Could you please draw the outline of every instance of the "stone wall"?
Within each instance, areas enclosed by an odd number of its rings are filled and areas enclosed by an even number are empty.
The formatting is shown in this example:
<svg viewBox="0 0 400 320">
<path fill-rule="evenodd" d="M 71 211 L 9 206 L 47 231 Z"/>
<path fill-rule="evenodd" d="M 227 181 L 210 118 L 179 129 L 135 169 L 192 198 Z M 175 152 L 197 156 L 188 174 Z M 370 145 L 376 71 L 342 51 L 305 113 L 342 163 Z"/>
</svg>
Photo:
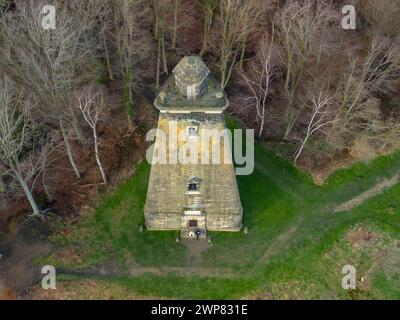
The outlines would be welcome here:
<svg viewBox="0 0 400 320">
<path fill-rule="evenodd" d="M 151 230 L 174 229 L 180 230 L 182 226 L 181 216 L 186 205 L 187 179 L 194 174 L 200 179 L 200 191 L 206 219 L 207 230 L 236 231 L 241 229 L 242 209 L 233 164 L 228 163 L 216 164 L 205 164 L 187 165 L 179 164 L 152 164 L 146 202 L 144 210 L 147 229 Z M 176 121 L 179 134 L 185 131 L 188 126 L 197 126 L 199 131 L 203 128 L 212 129 L 225 129 L 223 114 L 200 115 L 188 114 L 177 114 L 173 115 L 161 113 L 159 117 L 158 128 L 167 134 L 167 142 L 170 121 Z M 226 147 L 228 153 L 231 153 L 230 146 L 221 140 L 199 148 L 211 148 L 213 143 L 220 143 L 221 155 L 221 163 Z M 185 142 L 178 142 L 179 149 Z M 155 148 L 161 140 L 156 139 Z M 166 148 L 170 151 L 174 148 Z"/>
<path fill-rule="evenodd" d="M 177 213 L 146 213 L 145 211 L 145 218 L 146 228 L 150 230 L 179 230 L 181 227 L 181 214 Z"/>
</svg>

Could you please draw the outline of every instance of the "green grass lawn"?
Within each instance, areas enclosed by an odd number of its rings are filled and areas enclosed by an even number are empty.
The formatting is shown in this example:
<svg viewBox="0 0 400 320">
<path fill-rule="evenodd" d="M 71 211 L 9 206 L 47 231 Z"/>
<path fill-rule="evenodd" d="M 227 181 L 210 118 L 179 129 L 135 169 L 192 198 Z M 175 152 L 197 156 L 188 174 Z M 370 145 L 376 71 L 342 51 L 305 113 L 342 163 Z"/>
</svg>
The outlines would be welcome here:
<svg viewBox="0 0 400 320">
<path fill-rule="evenodd" d="M 293 167 L 289 162 L 256 145 L 255 150 L 256 167 L 252 175 L 237 177 L 244 213 L 243 224 L 248 227 L 249 233 L 211 233 L 213 244 L 195 265 L 202 268 L 232 268 L 236 277 L 182 276 L 171 274 L 161 276 L 154 275 L 110 277 L 106 280 L 131 288 L 140 294 L 171 298 L 223 299 L 247 297 L 254 298 L 312 298 L 321 299 L 400 298 L 400 260 L 395 258 L 400 224 L 400 188 L 399 184 L 366 201 L 360 206 L 348 212 L 333 212 L 335 206 L 356 196 L 372 187 L 381 179 L 392 176 L 400 169 L 400 153 L 378 158 L 369 164 L 359 163 L 348 169 L 340 170 L 331 175 L 323 186 L 315 186 L 309 176 Z M 139 225 L 144 223 L 143 211 L 150 166 L 144 162 L 137 166 L 135 175 L 110 194 L 103 196 L 94 212 L 86 216 L 65 235 L 59 234 L 52 238 L 62 251 L 73 248 L 82 258 L 78 260 L 65 260 L 49 259 L 53 264 L 70 268 L 89 269 L 99 265 L 113 264 L 124 270 L 138 266 L 142 267 L 193 266 L 184 246 L 174 241 L 179 232 L 139 232 Z M 349 292 L 341 288 L 341 267 L 352 263 L 357 269 L 357 279 L 366 278 L 369 284 Z M 359 226 L 380 237 L 355 248 L 346 239 L 346 234 Z M 389 268 L 384 262 L 391 258 Z M 379 257 L 384 251 L 389 256 Z"/>
</svg>

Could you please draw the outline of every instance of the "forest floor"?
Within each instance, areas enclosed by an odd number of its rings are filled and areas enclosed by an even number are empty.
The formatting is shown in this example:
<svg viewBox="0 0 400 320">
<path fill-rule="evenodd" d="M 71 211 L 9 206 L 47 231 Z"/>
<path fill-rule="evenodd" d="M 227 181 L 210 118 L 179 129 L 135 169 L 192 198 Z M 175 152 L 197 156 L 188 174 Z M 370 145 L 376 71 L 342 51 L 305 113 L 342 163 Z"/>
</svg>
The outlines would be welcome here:
<svg viewBox="0 0 400 320">
<path fill-rule="evenodd" d="M 57 231 L 50 236 L 52 254 L 41 254 L 33 260 L 36 265 L 53 264 L 57 270 L 57 290 L 42 290 L 39 283 L 23 293 L 23 298 L 44 299 L 105 298 L 128 299 L 144 298 L 229 299 L 400 299 L 400 185 L 397 179 L 400 163 L 400 152 L 366 163 L 358 163 L 346 169 L 340 169 L 328 177 L 323 185 L 315 185 L 310 176 L 294 167 L 287 161 L 256 145 L 255 150 L 255 171 L 250 176 L 237 176 L 244 214 L 243 223 L 248 229 L 248 233 L 211 232 L 212 244 L 191 252 L 184 244 L 175 242 L 178 232 L 141 232 L 138 226 L 144 223 L 143 210 L 150 167 L 145 161 L 138 165 L 133 176 L 111 193 L 102 195 L 98 203 L 85 212 L 78 223 L 58 222 Z M 349 264 L 355 266 L 357 271 L 357 289 L 348 291 L 341 288 L 342 267 Z M 347 211 L 337 210 L 342 207 Z"/>
</svg>

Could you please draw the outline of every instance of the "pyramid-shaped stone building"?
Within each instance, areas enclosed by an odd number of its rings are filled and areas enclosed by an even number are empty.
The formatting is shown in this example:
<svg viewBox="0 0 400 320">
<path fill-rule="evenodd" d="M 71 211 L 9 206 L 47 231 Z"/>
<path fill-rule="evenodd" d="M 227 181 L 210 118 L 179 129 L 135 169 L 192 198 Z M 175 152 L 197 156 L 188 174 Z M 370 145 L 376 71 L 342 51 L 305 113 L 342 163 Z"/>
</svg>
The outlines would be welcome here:
<svg viewBox="0 0 400 320">
<path fill-rule="evenodd" d="M 225 160 L 224 155 L 231 154 L 231 144 L 222 139 L 216 141 L 211 139 L 206 145 L 200 137 L 203 132 L 221 132 L 226 129 L 223 112 L 228 106 L 228 99 L 218 83 L 202 60 L 196 56 L 185 56 L 174 69 L 173 74 L 166 82 L 160 90 L 154 102 L 155 106 L 160 112 L 158 122 L 158 129 L 154 145 L 154 154 L 167 145 L 165 157 L 167 163 L 152 163 L 144 212 L 146 228 L 150 230 L 181 230 L 181 237 L 194 237 L 196 233 L 205 236 L 207 231 L 240 231 L 242 224 L 242 210 L 233 163 Z M 201 154 L 214 148 L 216 144 L 220 152 L 220 163 L 204 163 L 201 158 Z M 196 161 L 185 162 L 179 160 L 179 151 L 186 147 L 186 152 L 195 154 Z"/>
</svg>

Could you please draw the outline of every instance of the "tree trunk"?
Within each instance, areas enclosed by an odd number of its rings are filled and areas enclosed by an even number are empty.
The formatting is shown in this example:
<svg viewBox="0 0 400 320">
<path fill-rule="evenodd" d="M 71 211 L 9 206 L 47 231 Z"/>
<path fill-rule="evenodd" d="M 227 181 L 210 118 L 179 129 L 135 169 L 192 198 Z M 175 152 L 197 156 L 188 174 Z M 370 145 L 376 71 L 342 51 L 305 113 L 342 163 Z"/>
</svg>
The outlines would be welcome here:
<svg viewBox="0 0 400 320">
<path fill-rule="evenodd" d="M 166 57 L 165 44 L 164 33 L 162 30 L 161 35 L 161 39 L 162 55 L 163 65 L 163 69 L 164 73 L 168 74 L 167 60 Z"/>
<path fill-rule="evenodd" d="M 236 51 L 231 62 L 229 66 L 229 58 L 227 57 L 223 65 L 222 71 L 221 84 L 222 89 L 226 89 L 225 88 L 229 81 L 232 74 L 233 68 L 234 68 L 237 56 L 237 52 Z"/>
<path fill-rule="evenodd" d="M 6 189 L 5 184 L 3 180 L 3 176 L 0 176 L 0 194 L 4 192 L 5 192 Z"/>
<path fill-rule="evenodd" d="M 175 0 L 174 5 L 174 19 L 173 30 L 172 43 L 172 47 L 176 47 L 177 30 L 178 22 L 178 12 L 180 1 L 181 0 Z"/>
<path fill-rule="evenodd" d="M 244 57 L 246 49 L 246 43 L 245 41 L 242 45 L 240 58 L 239 63 L 239 69 L 242 70 L 243 70 L 243 65 Z"/>
<path fill-rule="evenodd" d="M 103 167 L 100 160 L 98 146 L 98 141 L 96 129 L 93 132 L 94 137 L 95 153 L 96 161 L 98 165 L 104 184 L 107 184 L 107 178 L 104 171 Z"/>
<path fill-rule="evenodd" d="M 113 75 L 112 70 L 109 53 L 108 51 L 108 47 L 106 41 L 105 33 L 103 32 L 102 36 L 104 49 L 105 51 L 105 56 L 107 68 L 109 76 L 109 80 L 113 80 L 114 79 Z"/>
<path fill-rule="evenodd" d="M 225 57 L 223 56 L 221 60 L 221 64 L 220 69 L 221 78 L 220 85 L 223 90 L 225 86 L 224 87 L 225 82 L 226 70 L 227 66 L 225 61 Z"/>
<path fill-rule="evenodd" d="M 157 44 L 157 63 L 156 80 L 156 88 L 158 89 L 160 86 L 160 70 L 161 48 L 161 41 L 160 37 L 158 37 Z"/>
<path fill-rule="evenodd" d="M 309 136 L 307 136 L 302 143 L 302 144 L 296 154 L 294 158 L 294 162 L 296 165 L 296 163 L 302 152 L 304 148 L 306 143 L 307 143 Z"/>
<path fill-rule="evenodd" d="M 208 42 L 209 24 L 210 19 L 208 16 L 208 14 L 206 14 L 204 18 L 203 38 L 202 47 L 199 54 L 201 57 L 204 54 L 207 48 Z"/>
<path fill-rule="evenodd" d="M 155 40 L 158 40 L 159 38 L 159 23 L 160 25 L 159 18 L 159 0 L 154 0 L 155 19 L 154 32 L 154 36 Z"/>
<path fill-rule="evenodd" d="M 123 55 L 121 45 L 121 40 L 120 27 L 120 23 L 121 23 L 117 13 L 117 11 L 116 9 L 114 14 L 115 26 L 115 39 L 116 47 L 118 54 L 119 62 L 122 67 L 124 65 L 123 60 Z"/>
<path fill-rule="evenodd" d="M 79 125 L 78 119 L 75 113 L 72 108 L 73 107 L 70 107 L 70 111 L 72 123 L 72 126 L 75 132 L 76 133 L 78 138 L 81 143 L 84 143 L 85 141 L 83 133 Z"/>
<path fill-rule="evenodd" d="M 42 184 L 47 196 L 48 199 L 51 203 L 53 200 L 53 198 L 50 193 L 47 186 L 45 179 L 45 173 L 43 170 L 42 175 Z"/>
<path fill-rule="evenodd" d="M 15 172 L 16 176 L 18 181 L 22 187 L 27 198 L 30 204 L 33 211 L 33 215 L 37 216 L 40 215 L 40 211 L 34 199 L 30 189 L 29 188 L 26 182 L 22 177 L 19 172 Z"/>
<path fill-rule="evenodd" d="M 258 138 L 261 138 L 262 136 L 264 126 L 265 118 L 264 113 L 263 116 L 261 118 L 261 122 L 258 135 Z"/>
<path fill-rule="evenodd" d="M 288 94 L 288 100 L 287 102 L 285 115 L 286 127 L 284 137 L 283 139 L 285 140 L 290 134 L 296 121 L 293 117 L 294 116 L 293 114 L 294 92 L 292 91 L 290 91 L 286 94 Z"/>
<path fill-rule="evenodd" d="M 283 139 L 284 140 L 286 140 L 288 138 L 292 131 L 295 123 L 297 121 L 294 119 L 289 118 L 287 123 L 284 136 Z"/>
<path fill-rule="evenodd" d="M 132 83 L 133 79 L 132 70 L 130 63 L 130 59 L 125 57 L 124 61 L 126 65 L 124 69 L 125 71 L 124 79 L 125 83 L 124 84 L 124 91 L 125 89 L 124 96 L 124 102 L 127 113 L 127 121 L 129 129 L 130 131 L 132 127 L 132 120 L 134 116 L 134 105 L 133 100 Z"/>
<path fill-rule="evenodd" d="M 60 120 L 60 128 L 62 135 L 66 148 L 67 153 L 69 160 L 77 178 L 80 179 L 81 177 L 79 170 L 75 161 L 73 157 L 71 145 L 70 145 L 62 120 Z"/>
<path fill-rule="evenodd" d="M 133 77 L 131 68 L 128 61 L 125 60 L 127 64 L 124 73 L 125 71 L 124 80 L 124 102 L 128 117 L 128 120 L 130 123 L 134 116 L 134 107 L 133 98 L 132 85 Z"/>
</svg>

